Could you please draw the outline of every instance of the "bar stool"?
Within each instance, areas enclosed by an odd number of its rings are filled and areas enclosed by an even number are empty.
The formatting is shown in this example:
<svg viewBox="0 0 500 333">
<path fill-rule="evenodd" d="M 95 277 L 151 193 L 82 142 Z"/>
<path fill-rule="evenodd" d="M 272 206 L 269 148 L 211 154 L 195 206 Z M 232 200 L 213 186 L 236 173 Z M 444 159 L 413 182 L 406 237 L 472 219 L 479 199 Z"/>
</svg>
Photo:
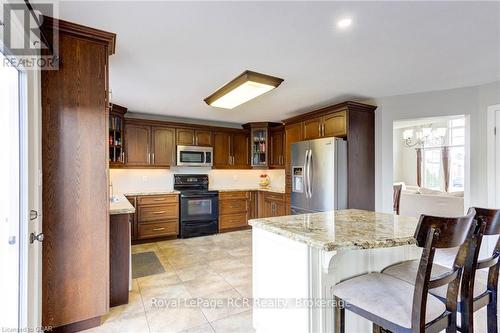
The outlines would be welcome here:
<svg viewBox="0 0 500 333">
<path fill-rule="evenodd" d="M 460 295 L 457 307 L 461 314 L 461 320 L 460 331 L 465 332 L 473 332 L 473 313 L 487 305 L 487 324 L 489 333 L 498 332 L 497 325 L 497 308 L 498 276 L 500 264 L 499 258 L 500 254 L 500 237 L 492 253 L 488 259 L 478 261 L 483 235 L 492 236 L 500 234 L 500 210 L 478 208 L 474 208 L 476 212 L 475 218 L 478 222 L 478 231 L 467 241 L 471 243 L 470 251 L 466 254 L 462 253 L 466 256 L 460 289 Z M 386 268 L 382 272 L 410 283 L 415 284 L 415 281 L 417 273 L 418 261 L 413 260 L 393 265 Z M 442 300 L 446 299 L 446 289 L 441 287 L 428 291 L 432 294 Z M 476 269 L 489 268 L 487 282 L 485 283 L 476 276 Z M 438 274 L 442 274 L 450 270 L 450 268 L 436 264 L 432 267 L 432 275 Z M 462 249 L 462 247 L 459 251 L 459 256 Z"/>
<path fill-rule="evenodd" d="M 472 210 L 467 216 L 455 218 L 446 218 L 421 215 L 415 234 L 417 246 L 423 248 L 415 285 L 389 275 L 380 273 L 371 273 L 352 278 L 336 285 L 332 291 L 337 304 L 347 304 L 346 308 L 337 306 L 335 327 L 337 333 L 345 333 L 345 308 L 373 322 L 374 327 L 380 327 L 393 332 L 439 332 L 443 330 L 450 332 L 456 332 L 456 316 L 457 296 L 464 258 L 463 256 L 457 256 L 453 269 L 431 280 L 431 270 L 436 249 L 455 247 L 462 245 L 469 235 L 476 211 Z M 427 292 L 430 289 L 438 287 L 448 285 L 447 290 L 448 297 L 445 302 Z"/>
</svg>

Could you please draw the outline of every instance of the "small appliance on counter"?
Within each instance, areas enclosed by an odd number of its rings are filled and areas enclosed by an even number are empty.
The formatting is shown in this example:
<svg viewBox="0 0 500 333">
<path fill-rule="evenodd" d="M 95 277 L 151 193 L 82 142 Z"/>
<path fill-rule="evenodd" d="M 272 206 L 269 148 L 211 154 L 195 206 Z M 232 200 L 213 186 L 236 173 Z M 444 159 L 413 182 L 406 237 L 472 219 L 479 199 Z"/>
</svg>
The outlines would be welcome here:
<svg viewBox="0 0 500 333">
<path fill-rule="evenodd" d="M 180 237 L 183 238 L 216 234 L 218 231 L 218 191 L 209 191 L 209 182 L 208 175 L 204 174 L 174 174 L 174 189 L 180 191 Z"/>
<path fill-rule="evenodd" d="M 291 198 L 291 209 L 293 215 L 300 214 L 342 209 L 347 208 L 347 142 L 341 139 L 335 138 L 325 138 L 299 142 L 292 144 L 291 151 L 292 187 Z"/>
</svg>

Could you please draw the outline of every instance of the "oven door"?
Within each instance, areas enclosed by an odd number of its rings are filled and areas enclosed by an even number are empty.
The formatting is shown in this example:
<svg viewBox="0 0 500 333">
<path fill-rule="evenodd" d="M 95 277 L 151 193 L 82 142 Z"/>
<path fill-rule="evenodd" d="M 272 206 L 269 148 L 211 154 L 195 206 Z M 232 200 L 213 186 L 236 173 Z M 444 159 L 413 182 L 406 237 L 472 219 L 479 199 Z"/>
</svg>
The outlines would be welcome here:
<svg viewBox="0 0 500 333">
<path fill-rule="evenodd" d="M 212 221 L 218 219 L 218 193 L 211 192 L 213 193 L 193 194 L 181 194 L 181 222 L 196 221 Z"/>
<path fill-rule="evenodd" d="M 209 147 L 185 146 L 177 146 L 177 166 L 197 166 L 208 167 L 212 166 L 212 161 L 211 157 L 213 148 Z"/>
</svg>

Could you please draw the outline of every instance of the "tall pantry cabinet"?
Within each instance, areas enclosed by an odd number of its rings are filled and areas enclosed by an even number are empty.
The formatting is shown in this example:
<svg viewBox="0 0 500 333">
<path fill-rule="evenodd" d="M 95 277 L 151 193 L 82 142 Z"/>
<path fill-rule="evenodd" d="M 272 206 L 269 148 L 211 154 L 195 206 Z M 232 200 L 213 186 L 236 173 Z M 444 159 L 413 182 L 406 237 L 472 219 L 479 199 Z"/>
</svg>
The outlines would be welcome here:
<svg viewBox="0 0 500 333">
<path fill-rule="evenodd" d="M 43 71 L 41 76 L 42 94 L 42 146 L 43 180 L 43 232 L 45 237 L 43 244 L 42 302 L 42 325 L 53 327 L 66 332 L 77 331 L 99 325 L 101 318 L 109 310 L 109 255 L 108 134 L 108 57 L 114 53 L 116 34 L 46 17 L 43 21 L 42 30 L 48 37 L 58 30 L 59 54 L 59 69 Z"/>
</svg>

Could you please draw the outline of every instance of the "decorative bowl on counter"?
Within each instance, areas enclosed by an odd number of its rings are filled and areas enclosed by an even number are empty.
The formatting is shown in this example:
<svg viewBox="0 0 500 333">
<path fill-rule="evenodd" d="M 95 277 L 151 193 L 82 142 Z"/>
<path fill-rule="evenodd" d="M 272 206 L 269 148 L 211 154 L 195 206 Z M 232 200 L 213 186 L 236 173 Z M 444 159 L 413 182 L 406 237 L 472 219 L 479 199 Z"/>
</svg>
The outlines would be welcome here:
<svg viewBox="0 0 500 333">
<path fill-rule="evenodd" d="M 261 174 L 260 177 L 259 186 L 264 187 L 269 187 L 271 182 L 270 179 L 270 177 L 266 174 Z"/>
</svg>

